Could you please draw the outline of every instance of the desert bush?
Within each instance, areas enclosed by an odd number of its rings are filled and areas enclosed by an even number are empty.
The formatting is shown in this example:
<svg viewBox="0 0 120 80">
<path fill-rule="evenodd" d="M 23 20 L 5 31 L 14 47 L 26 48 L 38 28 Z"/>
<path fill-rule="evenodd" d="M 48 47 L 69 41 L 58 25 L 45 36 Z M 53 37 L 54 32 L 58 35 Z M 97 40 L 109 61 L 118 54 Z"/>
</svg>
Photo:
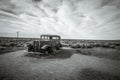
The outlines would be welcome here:
<svg viewBox="0 0 120 80">
<path fill-rule="evenodd" d="M 10 44 L 9 43 L 5 43 L 0 45 L 3 47 L 10 47 Z"/>
<path fill-rule="evenodd" d="M 101 47 L 97 48 L 85 49 L 77 49 L 76 51 L 81 54 L 86 55 L 94 56 L 106 58 L 118 60 L 120 60 L 120 53 L 119 55 L 120 51 L 120 50 L 113 49 L 109 49 L 108 47 L 108 49 L 104 48 L 99 48 Z"/>
<path fill-rule="evenodd" d="M 86 44 L 74 44 L 70 46 L 72 47 L 70 48 L 92 48 L 93 46 L 94 45 Z"/>
<path fill-rule="evenodd" d="M 92 41 L 94 42 L 84 42 L 76 43 L 71 45 L 71 48 L 91 48 L 98 47 L 107 48 L 116 49 L 120 49 L 120 43 L 116 42 L 112 43 L 114 42 L 106 42 L 108 41 L 104 42 L 102 42 L 98 41 L 100 42 L 96 42 Z"/>
<path fill-rule="evenodd" d="M 4 47 L 0 46 L 0 52 L 2 50 L 6 50 L 6 47 Z"/>
</svg>

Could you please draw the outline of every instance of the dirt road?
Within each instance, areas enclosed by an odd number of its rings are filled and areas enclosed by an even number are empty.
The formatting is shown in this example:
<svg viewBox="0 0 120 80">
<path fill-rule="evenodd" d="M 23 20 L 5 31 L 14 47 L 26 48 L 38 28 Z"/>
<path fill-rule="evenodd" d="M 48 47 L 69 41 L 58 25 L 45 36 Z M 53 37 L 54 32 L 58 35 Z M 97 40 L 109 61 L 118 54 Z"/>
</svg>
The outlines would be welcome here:
<svg viewBox="0 0 120 80">
<path fill-rule="evenodd" d="M 45 56 L 46 55 L 41 55 L 35 54 L 37 55 L 31 54 L 29 54 L 24 50 L 8 53 L 0 55 L 0 80 L 120 80 L 120 61 L 116 60 L 112 60 L 108 59 L 95 57 L 91 56 L 87 56 L 79 54 L 75 50 L 68 48 L 64 49 L 60 51 L 55 55 L 51 55 Z"/>
</svg>

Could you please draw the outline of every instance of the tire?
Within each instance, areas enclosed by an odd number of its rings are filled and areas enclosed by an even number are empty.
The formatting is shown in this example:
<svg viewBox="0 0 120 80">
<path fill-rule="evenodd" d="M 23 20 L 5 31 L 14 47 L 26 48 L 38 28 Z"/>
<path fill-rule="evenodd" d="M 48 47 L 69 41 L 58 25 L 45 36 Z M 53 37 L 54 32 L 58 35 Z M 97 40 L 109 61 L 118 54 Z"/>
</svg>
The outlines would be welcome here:
<svg viewBox="0 0 120 80">
<path fill-rule="evenodd" d="M 51 47 L 49 47 L 43 52 L 46 54 L 51 54 L 55 55 L 56 53 L 56 49 Z"/>
<path fill-rule="evenodd" d="M 45 50 L 44 54 L 47 55 L 49 54 L 49 51 L 47 50 Z"/>
<path fill-rule="evenodd" d="M 52 53 L 52 49 L 53 48 L 49 47 L 43 52 L 46 54 L 51 54 Z"/>
<path fill-rule="evenodd" d="M 28 52 L 31 52 L 32 50 L 32 49 L 28 47 Z"/>
<path fill-rule="evenodd" d="M 33 45 L 28 45 L 28 52 L 34 51 L 33 50 Z"/>
</svg>

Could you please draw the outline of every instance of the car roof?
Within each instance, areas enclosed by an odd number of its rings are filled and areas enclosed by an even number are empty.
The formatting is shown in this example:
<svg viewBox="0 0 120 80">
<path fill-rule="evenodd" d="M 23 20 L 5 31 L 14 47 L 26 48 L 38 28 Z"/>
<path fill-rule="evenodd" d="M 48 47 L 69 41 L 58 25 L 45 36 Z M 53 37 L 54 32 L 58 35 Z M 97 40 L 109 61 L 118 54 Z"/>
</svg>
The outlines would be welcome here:
<svg viewBox="0 0 120 80">
<path fill-rule="evenodd" d="M 52 35 L 44 34 L 40 36 L 46 36 L 51 37 L 49 36 L 56 37 L 61 37 L 58 35 Z"/>
</svg>

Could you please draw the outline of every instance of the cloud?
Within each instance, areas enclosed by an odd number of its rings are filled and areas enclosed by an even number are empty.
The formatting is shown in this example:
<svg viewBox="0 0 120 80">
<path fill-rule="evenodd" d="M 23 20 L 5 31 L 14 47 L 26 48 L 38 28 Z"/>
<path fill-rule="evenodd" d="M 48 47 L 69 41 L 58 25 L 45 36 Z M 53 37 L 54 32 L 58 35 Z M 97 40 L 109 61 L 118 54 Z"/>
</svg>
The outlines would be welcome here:
<svg viewBox="0 0 120 80">
<path fill-rule="evenodd" d="M 18 31 L 20 32 L 22 37 L 39 37 L 39 35 L 44 34 L 56 34 L 60 35 L 64 38 L 70 38 L 89 39 L 120 39 L 120 34 L 119 36 L 120 28 L 120 16 L 120 0 L 0 0 L 0 29 L 1 27 L 0 34 L 2 36 L 11 36 L 9 35 L 14 36 L 13 34 L 17 32 Z"/>
</svg>

